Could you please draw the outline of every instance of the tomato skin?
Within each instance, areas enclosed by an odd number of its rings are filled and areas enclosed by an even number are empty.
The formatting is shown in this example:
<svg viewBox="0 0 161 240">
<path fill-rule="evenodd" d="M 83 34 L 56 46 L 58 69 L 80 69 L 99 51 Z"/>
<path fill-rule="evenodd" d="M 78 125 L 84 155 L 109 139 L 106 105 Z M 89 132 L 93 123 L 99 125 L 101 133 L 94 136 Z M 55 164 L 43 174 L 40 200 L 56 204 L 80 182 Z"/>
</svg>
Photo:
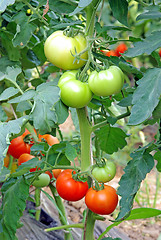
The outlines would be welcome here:
<svg viewBox="0 0 161 240">
<path fill-rule="evenodd" d="M 41 142 L 42 139 L 46 140 L 46 141 L 49 145 L 50 146 L 55 145 L 53 144 L 58 144 L 59 142 L 58 138 L 53 136 L 50 134 L 45 134 L 43 135 L 39 135 L 39 139 Z"/>
<path fill-rule="evenodd" d="M 21 155 L 18 159 L 18 166 L 22 165 L 21 164 L 30 160 L 33 158 L 34 158 L 36 157 L 32 155 L 27 153 L 25 153 Z M 32 168 L 31 167 L 30 172 L 35 172 L 37 170 L 37 166 L 36 168 Z M 39 169 L 40 171 L 40 168 Z"/>
<path fill-rule="evenodd" d="M 159 50 L 159 55 L 161 58 L 161 47 Z"/>
<path fill-rule="evenodd" d="M 24 153 L 26 153 L 30 154 L 30 148 L 31 148 L 30 144 L 24 142 L 23 137 L 22 135 L 18 137 L 13 139 L 12 141 L 11 139 L 11 144 L 10 144 L 8 149 L 8 153 L 15 158 L 19 159 L 18 158 Z"/>
<path fill-rule="evenodd" d="M 53 169 L 52 172 L 55 179 L 57 179 L 60 174 L 62 170 L 60 169 Z"/>
<path fill-rule="evenodd" d="M 106 161 L 106 163 L 104 167 L 99 167 L 97 166 L 93 168 L 92 173 L 92 174 L 97 181 L 105 183 L 111 181 L 113 179 L 116 174 L 116 168 L 115 164 L 111 161 Z"/>
<path fill-rule="evenodd" d="M 80 56 L 81 60 L 77 61 L 73 55 L 72 57 L 72 53 L 74 56 L 76 53 L 80 53 L 82 51 L 87 47 L 87 43 L 85 37 L 81 34 L 80 33 L 77 35 L 73 37 L 69 37 L 64 35 L 63 31 L 57 31 L 53 33 L 46 39 L 44 46 L 44 50 L 46 57 L 51 63 L 60 68 L 66 70 L 78 69 L 82 67 L 85 63 L 85 61 L 88 57 L 88 53 L 86 52 L 84 53 Z"/>
<path fill-rule="evenodd" d="M 3 158 L 4 166 L 7 168 L 9 165 L 10 158 L 8 153 L 4 159 Z"/>
<path fill-rule="evenodd" d="M 110 66 L 110 68 L 106 70 L 101 70 L 103 71 L 97 72 L 96 70 L 92 72 L 89 76 L 88 81 L 89 87 L 94 94 L 98 96 L 104 96 L 104 97 L 119 93 L 121 90 L 123 86 L 124 82 L 124 75 L 120 68 L 116 66 Z"/>
<path fill-rule="evenodd" d="M 88 189 L 88 183 L 86 182 L 81 182 L 77 181 L 72 178 L 72 171 L 74 170 L 68 169 L 63 171 L 62 171 L 58 177 L 56 181 L 56 187 L 57 191 L 61 198 L 62 198 L 69 201 L 77 201 L 83 198 L 85 195 Z"/>
<path fill-rule="evenodd" d="M 104 185 L 104 189 L 98 191 L 91 188 L 87 191 L 85 198 L 85 202 L 88 208 L 93 212 L 97 214 L 103 215 L 107 215 L 112 213 L 115 209 L 118 203 L 118 194 L 117 196 L 116 191 L 113 187 L 106 185 Z"/>
<path fill-rule="evenodd" d="M 45 173 L 41 173 L 37 178 L 37 179 L 31 184 L 37 188 L 41 188 L 49 185 L 50 181 L 50 176 L 49 175 Z"/>
<path fill-rule="evenodd" d="M 127 49 L 127 47 L 125 43 L 121 43 L 116 47 L 115 52 L 118 57 L 120 57 L 122 52 L 123 54 Z"/>
<path fill-rule="evenodd" d="M 78 72 L 71 71 L 67 71 L 69 72 L 65 72 L 61 77 L 58 83 L 58 85 L 60 88 L 60 97 L 61 99 L 64 104 L 70 107 L 77 108 L 81 108 L 87 105 L 90 101 L 92 97 L 92 93 L 89 87 L 88 83 L 82 82 L 76 79 L 76 73 Z"/>
</svg>

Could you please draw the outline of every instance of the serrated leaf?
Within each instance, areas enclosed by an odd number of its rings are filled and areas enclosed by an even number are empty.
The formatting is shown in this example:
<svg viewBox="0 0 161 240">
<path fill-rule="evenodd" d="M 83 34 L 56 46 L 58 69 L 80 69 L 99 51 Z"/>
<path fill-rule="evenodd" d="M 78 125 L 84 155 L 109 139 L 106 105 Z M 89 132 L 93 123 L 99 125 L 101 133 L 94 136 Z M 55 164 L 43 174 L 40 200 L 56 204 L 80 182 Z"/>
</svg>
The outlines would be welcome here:
<svg viewBox="0 0 161 240">
<path fill-rule="evenodd" d="M 129 58 L 139 56 L 143 54 L 147 54 L 150 55 L 154 50 L 158 49 L 161 45 L 161 31 L 154 31 L 146 38 L 141 41 L 134 43 L 134 47 L 132 48 L 128 48 L 127 52 L 123 55 Z"/>
<path fill-rule="evenodd" d="M 161 12 L 160 11 L 156 11 L 152 10 L 154 11 L 148 11 L 137 16 L 136 21 L 146 19 L 156 19 L 161 18 Z"/>
<path fill-rule="evenodd" d="M 14 96 L 15 95 L 19 92 L 19 90 L 13 87 L 10 87 L 6 89 L 1 93 L 0 97 L 0 101 L 3 101 L 9 99 L 9 98 Z"/>
<path fill-rule="evenodd" d="M 16 79 L 17 77 L 21 72 L 22 71 L 20 67 L 14 67 L 16 68 L 8 66 L 5 73 L 1 72 L 0 73 L 0 81 L 6 79 L 11 80 L 9 81 L 13 82 L 11 81 L 16 82 Z"/>
<path fill-rule="evenodd" d="M 127 26 L 128 26 L 127 20 L 128 8 L 128 4 L 126 0 L 109 0 L 109 3 L 112 10 L 113 16 L 121 23 Z"/>
<path fill-rule="evenodd" d="M 150 172 L 154 166 L 154 161 L 153 156 L 149 154 L 148 149 L 149 146 L 145 146 L 145 147 L 137 149 L 136 151 L 130 154 L 132 160 L 129 161 L 125 169 L 124 170 L 125 173 L 121 178 L 119 182 L 119 187 L 117 191 L 118 195 L 122 196 L 119 204 L 120 206 L 120 211 L 117 220 L 120 220 L 129 214 L 132 208 L 134 198 L 140 186 L 141 182 L 145 179 L 146 175 L 146 174 Z"/>
<path fill-rule="evenodd" d="M 10 5 L 14 4 L 15 2 L 15 0 L 1 0 L 0 3 L 0 13 L 4 12 L 6 8 Z"/>
<path fill-rule="evenodd" d="M 58 100 L 59 98 L 59 89 L 55 84 L 54 82 L 48 82 L 42 84 L 37 87 L 36 92 L 34 98 L 34 108 L 33 106 L 31 117 L 33 118 L 34 126 L 36 129 L 40 129 L 41 133 L 46 132 L 51 132 L 51 128 L 54 127 L 57 120 L 55 112 L 53 109 L 53 107 Z"/>
<path fill-rule="evenodd" d="M 105 151 L 106 153 L 111 154 L 118 151 L 118 149 L 122 149 L 127 143 L 125 139 L 127 136 L 123 130 L 119 128 L 113 127 L 109 126 L 111 125 L 107 125 L 96 131 L 97 138 L 98 136 L 99 143 L 101 150 Z"/>
<path fill-rule="evenodd" d="M 9 137 L 11 133 L 16 134 L 17 134 L 21 131 L 21 127 L 23 124 L 23 123 L 27 117 L 28 116 L 26 116 L 15 120 L 13 120 L 3 123 L 0 124 L 0 172 L 3 165 L 3 160 L 6 155 L 8 146 L 9 146 Z"/>
<path fill-rule="evenodd" d="M 126 220 L 142 219 L 150 218 L 151 217 L 155 217 L 161 215 L 161 210 L 152 208 L 136 208 L 132 210 L 129 217 Z"/>
<path fill-rule="evenodd" d="M 23 212 L 25 209 L 26 205 L 26 201 L 29 195 L 29 184 L 26 182 L 25 178 L 21 177 L 3 193 L 2 210 L 2 217 L 1 222 L 5 236 L 9 237 L 6 239 L 11 240 L 15 239 L 16 230 L 19 225 L 19 221 L 21 216 L 22 216 Z"/>
<path fill-rule="evenodd" d="M 77 152 L 75 148 L 69 143 L 67 143 L 65 151 L 65 154 L 67 158 L 69 161 L 73 161 L 74 163 L 74 160 L 77 156 Z"/>
<path fill-rule="evenodd" d="M 133 106 L 131 111 L 131 115 L 129 119 L 129 125 L 136 125 L 141 123 L 147 119 L 149 117 L 150 117 L 154 109 L 157 105 L 159 101 L 159 98 L 161 94 L 161 69 L 157 68 L 152 68 L 154 69 L 149 69 L 145 74 L 142 79 L 141 79 L 137 82 L 138 86 L 133 95 L 133 99 L 132 102 Z"/>
<path fill-rule="evenodd" d="M 31 23 L 26 22 L 28 21 L 24 21 L 20 24 L 22 25 L 17 25 L 16 32 L 16 33 L 12 41 L 13 42 L 13 46 L 15 47 L 19 46 L 20 48 L 24 48 L 27 44 L 32 36 L 33 33 L 36 29 L 36 25 L 35 25 Z"/>
<path fill-rule="evenodd" d="M 35 90 L 31 89 L 29 90 L 28 90 L 21 95 L 17 97 L 10 100 L 9 99 L 9 103 L 17 103 L 32 99 L 35 95 Z"/>
<path fill-rule="evenodd" d="M 157 169 L 160 173 L 161 171 L 161 152 L 159 149 L 154 155 L 154 159 L 158 161 L 157 165 L 156 166 Z"/>
</svg>

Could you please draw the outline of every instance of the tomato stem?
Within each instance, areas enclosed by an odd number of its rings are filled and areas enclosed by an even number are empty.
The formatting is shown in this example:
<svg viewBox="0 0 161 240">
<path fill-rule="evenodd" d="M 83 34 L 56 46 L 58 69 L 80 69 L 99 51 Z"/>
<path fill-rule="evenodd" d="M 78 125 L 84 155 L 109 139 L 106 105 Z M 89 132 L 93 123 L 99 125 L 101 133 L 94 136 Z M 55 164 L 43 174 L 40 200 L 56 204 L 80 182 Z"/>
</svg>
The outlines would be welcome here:
<svg viewBox="0 0 161 240">
<path fill-rule="evenodd" d="M 96 239 L 94 237 L 93 231 L 94 233 L 94 228 L 96 219 L 95 219 L 93 215 L 95 214 L 91 211 L 92 210 L 87 209 L 87 213 L 85 225 L 84 236 L 83 240 L 84 239 L 85 240 L 90 240 L 88 239 L 92 240 Z"/>
<path fill-rule="evenodd" d="M 63 225 L 56 227 L 50 228 L 43 230 L 46 232 L 58 230 L 62 229 L 73 228 L 84 228 L 84 224 L 83 223 L 80 223 L 76 224 Z"/>
<path fill-rule="evenodd" d="M 40 218 L 40 211 L 41 213 L 40 204 L 41 204 L 40 197 L 41 189 L 40 188 L 36 188 L 35 191 L 35 199 L 36 211 L 35 218 L 38 222 Z"/>
<path fill-rule="evenodd" d="M 62 225 L 64 225 L 63 227 L 63 229 L 67 229 L 69 227 L 64 227 L 64 226 L 68 226 L 68 224 L 66 214 L 65 208 L 61 198 L 58 194 L 56 188 L 53 184 L 50 183 L 49 186 L 51 191 L 56 203 L 58 211 L 59 211 L 59 219 Z M 70 240 L 71 238 L 71 233 L 69 232 L 65 232 L 64 235 L 64 240 Z M 46 229 L 46 231 L 51 231 L 53 230 Z"/>
<path fill-rule="evenodd" d="M 84 108 L 77 109 L 77 113 L 79 121 L 80 132 L 81 138 L 81 171 L 86 171 L 89 167 L 91 164 L 91 152 L 90 154 L 91 133 L 92 128 L 89 122 L 87 114 L 87 110 L 84 106 Z"/>
</svg>

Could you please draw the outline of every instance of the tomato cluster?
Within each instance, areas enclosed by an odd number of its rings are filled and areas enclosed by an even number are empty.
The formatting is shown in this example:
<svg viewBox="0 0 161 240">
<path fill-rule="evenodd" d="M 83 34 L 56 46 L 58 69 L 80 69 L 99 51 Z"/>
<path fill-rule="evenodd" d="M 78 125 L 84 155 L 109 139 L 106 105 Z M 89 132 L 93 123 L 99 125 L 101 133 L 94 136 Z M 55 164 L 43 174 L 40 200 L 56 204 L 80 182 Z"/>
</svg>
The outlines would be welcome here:
<svg viewBox="0 0 161 240">
<path fill-rule="evenodd" d="M 122 53 L 123 53 L 128 49 L 126 44 L 124 43 L 120 43 L 115 49 L 109 50 L 101 50 L 102 53 L 106 56 L 110 57 L 111 56 L 115 56 L 120 57 Z"/>
<path fill-rule="evenodd" d="M 34 142 L 29 131 L 25 128 L 25 132 L 21 135 L 11 140 L 6 157 L 4 159 L 4 166 L 9 168 L 10 156 L 14 157 L 13 158 L 13 162 L 11 170 L 11 173 L 15 171 L 20 165 L 34 158 L 35 158 L 35 156 L 30 154 L 31 152 L 31 146 L 33 146 Z M 48 185 L 53 177 L 56 179 L 60 173 L 62 169 L 54 169 L 50 172 L 51 171 L 47 171 L 44 173 L 40 173 L 37 177 L 32 184 L 33 186 L 38 187 L 43 187 Z M 44 142 L 43 141 L 47 142 L 49 146 L 60 143 L 59 142 L 59 140 L 55 137 L 50 134 L 46 134 L 42 135 L 39 134 L 38 138 L 40 142 Z M 30 169 L 30 172 L 34 172 L 42 169 L 36 167 Z"/>
</svg>

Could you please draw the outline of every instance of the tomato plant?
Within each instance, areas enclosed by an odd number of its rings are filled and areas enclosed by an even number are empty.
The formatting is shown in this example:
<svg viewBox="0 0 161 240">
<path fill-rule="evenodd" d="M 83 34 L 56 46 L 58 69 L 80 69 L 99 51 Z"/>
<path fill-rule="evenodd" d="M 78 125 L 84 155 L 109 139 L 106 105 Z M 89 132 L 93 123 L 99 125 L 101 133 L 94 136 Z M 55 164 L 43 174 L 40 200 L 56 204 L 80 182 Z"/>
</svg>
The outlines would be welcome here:
<svg viewBox="0 0 161 240">
<path fill-rule="evenodd" d="M 67 170 L 62 171 L 58 177 L 56 181 L 56 188 L 58 192 L 59 195 L 64 199 L 70 201 L 77 201 L 83 198 L 85 195 L 88 189 L 88 184 L 87 182 L 83 182 L 75 180 L 72 177 L 72 171 L 71 169 L 67 169 Z"/>
<path fill-rule="evenodd" d="M 103 164 L 105 165 L 101 167 L 99 166 L 95 166 L 92 171 L 92 176 L 93 174 L 94 178 L 100 182 L 106 183 L 107 182 L 111 181 L 114 177 L 116 173 L 116 168 L 115 164 L 111 161 L 108 161 L 108 160 Z"/>
<path fill-rule="evenodd" d="M 98 96 L 107 96 L 115 94 L 120 92 L 123 86 L 124 81 L 124 77 L 122 72 L 121 69 L 116 66 L 111 66 L 109 69 L 105 70 L 101 70 L 100 72 L 94 71 L 89 75 L 88 81 L 89 87 L 94 94 Z"/>
<path fill-rule="evenodd" d="M 23 153 L 27 153 L 30 154 L 30 150 L 31 146 L 30 144 L 24 142 L 24 140 L 23 136 L 18 136 L 20 137 L 14 138 L 15 139 L 11 140 L 11 144 L 9 146 L 8 153 L 14 157 L 15 158 L 19 158 Z"/>
<path fill-rule="evenodd" d="M 89 189 L 86 194 L 85 198 L 85 202 L 87 206 L 92 212 L 103 215 L 111 214 L 115 209 L 118 203 L 118 196 L 115 189 L 113 187 L 106 185 L 104 185 L 104 189 L 102 190 L 98 190 L 98 191 L 92 188 Z"/>
<path fill-rule="evenodd" d="M 79 33 L 79 34 L 73 37 L 67 37 L 63 31 L 56 31 L 49 36 L 45 42 L 44 48 L 45 54 L 47 58 L 50 62 L 56 66 L 65 70 L 77 69 L 81 67 L 85 64 L 85 60 L 86 60 L 88 56 L 87 51 L 80 56 L 81 60 L 79 60 L 75 59 L 74 54 L 79 53 L 84 50 L 87 46 L 86 40 L 84 36 L 83 35 Z"/>
<path fill-rule="evenodd" d="M 33 182 L 32 185 L 36 187 L 36 188 L 40 188 L 48 186 L 50 182 L 50 176 L 49 175 L 45 173 L 41 173 Z"/>
<path fill-rule="evenodd" d="M 60 97 L 63 103 L 68 106 L 70 107 L 77 108 L 81 108 L 87 105 L 90 101 L 92 97 L 92 93 L 88 85 L 88 83 L 82 82 L 73 77 L 73 72 L 69 72 L 65 73 L 65 77 L 63 77 L 63 74 L 60 80 L 60 82 L 58 82 L 58 86 L 60 86 Z"/>
</svg>

